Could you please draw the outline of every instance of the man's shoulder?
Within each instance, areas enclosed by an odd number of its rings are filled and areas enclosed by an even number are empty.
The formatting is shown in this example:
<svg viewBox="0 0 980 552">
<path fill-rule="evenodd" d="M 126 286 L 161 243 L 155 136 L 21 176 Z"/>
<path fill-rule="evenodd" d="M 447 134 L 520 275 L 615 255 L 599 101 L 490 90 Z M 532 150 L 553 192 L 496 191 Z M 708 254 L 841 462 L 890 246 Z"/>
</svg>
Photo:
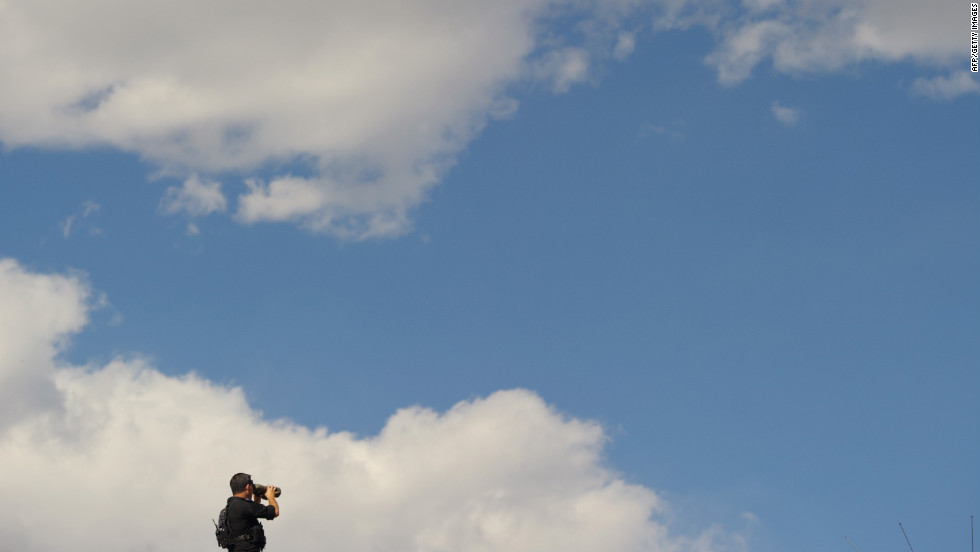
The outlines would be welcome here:
<svg viewBox="0 0 980 552">
<path fill-rule="evenodd" d="M 249 499 L 233 496 L 228 499 L 227 508 L 229 512 L 248 512 L 254 515 L 260 515 L 267 510 L 267 506 Z"/>
<path fill-rule="evenodd" d="M 230 511 L 233 510 L 243 509 L 243 508 L 247 509 L 251 507 L 252 502 L 253 501 L 239 497 L 233 496 L 227 500 L 226 508 Z"/>
</svg>

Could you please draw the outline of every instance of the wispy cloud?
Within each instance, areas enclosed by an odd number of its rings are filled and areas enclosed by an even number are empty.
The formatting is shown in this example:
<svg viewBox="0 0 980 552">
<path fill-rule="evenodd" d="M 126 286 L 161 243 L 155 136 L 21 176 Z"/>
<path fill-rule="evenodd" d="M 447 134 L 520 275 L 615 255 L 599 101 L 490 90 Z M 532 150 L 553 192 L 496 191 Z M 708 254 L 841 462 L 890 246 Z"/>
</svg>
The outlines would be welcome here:
<svg viewBox="0 0 980 552">
<path fill-rule="evenodd" d="M 82 204 L 76 212 L 68 216 L 60 225 L 61 231 L 63 238 L 68 239 L 78 230 L 80 221 L 97 214 L 101 211 L 101 206 L 93 201 L 89 200 L 82 203 Z M 97 235 L 102 233 L 101 229 L 93 225 L 85 225 L 85 230 L 91 235 Z"/>
<path fill-rule="evenodd" d="M 589 74 L 590 62 L 588 52 L 581 48 L 570 47 L 551 51 L 532 65 L 532 72 L 538 80 L 550 82 L 553 90 L 559 93 L 568 91 L 572 85 L 585 81 Z"/>
<path fill-rule="evenodd" d="M 634 34 L 627 32 L 621 32 L 618 37 L 613 55 L 616 60 L 624 60 L 634 51 L 636 43 Z"/>
<path fill-rule="evenodd" d="M 77 216 L 73 214 L 61 223 L 62 234 L 65 239 L 70 238 L 72 226 Z"/>
<path fill-rule="evenodd" d="M 720 83 L 733 85 L 749 78 L 754 68 L 765 60 L 770 60 L 777 71 L 793 74 L 830 72 L 868 60 L 887 62 L 911 60 L 930 66 L 950 66 L 960 59 L 962 46 L 957 34 L 948 32 L 962 23 L 962 8 L 958 3 L 948 0 L 930 3 L 883 0 L 802 0 L 791 2 L 776 0 L 746 0 L 743 11 L 726 4 L 689 0 L 680 3 L 661 17 L 660 28 L 682 28 L 694 24 L 705 25 L 719 36 L 720 43 L 707 58 L 707 63 L 716 68 Z"/>
<path fill-rule="evenodd" d="M 213 213 L 226 211 L 227 207 L 226 199 L 221 190 L 221 182 L 204 179 L 195 174 L 188 178 L 181 187 L 169 187 L 159 205 L 161 211 L 168 214 L 183 214 L 194 217 L 206 216 Z"/>
<path fill-rule="evenodd" d="M 637 140 L 645 139 L 651 136 L 660 136 L 665 137 L 673 141 L 680 140 L 684 138 L 683 130 L 685 125 L 684 121 L 680 120 L 667 123 L 659 124 L 647 122 L 642 125 L 637 133 Z"/>
<path fill-rule="evenodd" d="M 969 72 L 961 71 L 945 77 L 941 76 L 930 79 L 919 78 L 915 80 L 910 88 L 910 94 L 938 100 L 949 100 L 963 95 L 980 93 L 980 83 Z"/>
<path fill-rule="evenodd" d="M 802 114 L 801 110 L 797 108 L 793 108 L 781 105 L 779 101 L 773 101 L 770 107 L 771 112 L 777 121 L 787 126 L 793 126 L 797 124 Z"/>
</svg>

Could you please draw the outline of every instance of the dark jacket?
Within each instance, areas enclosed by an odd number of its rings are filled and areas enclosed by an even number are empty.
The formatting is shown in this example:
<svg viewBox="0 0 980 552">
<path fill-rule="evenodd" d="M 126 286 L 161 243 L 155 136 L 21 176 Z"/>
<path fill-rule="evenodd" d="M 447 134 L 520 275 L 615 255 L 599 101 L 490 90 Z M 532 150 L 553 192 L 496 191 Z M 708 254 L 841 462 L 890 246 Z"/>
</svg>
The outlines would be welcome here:
<svg viewBox="0 0 980 552">
<path fill-rule="evenodd" d="M 263 534 L 260 543 L 253 540 L 235 541 L 237 537 L 247 534 L 257 535 L 262 533 L 261 524 L 258 520 L 261 518 L 270 520 L 276 517 L 274 505 L 266 505 L 243 498 L 232 496 L 227 500 L 227 525 L 229 529 L 230 536 L 233 540 L 233 546 L 231 550 L 235 552 L 257 552 L 263 549 L 265 543 Z M 253 529 L 256 525 L 259 529 Z"/>
</svg>

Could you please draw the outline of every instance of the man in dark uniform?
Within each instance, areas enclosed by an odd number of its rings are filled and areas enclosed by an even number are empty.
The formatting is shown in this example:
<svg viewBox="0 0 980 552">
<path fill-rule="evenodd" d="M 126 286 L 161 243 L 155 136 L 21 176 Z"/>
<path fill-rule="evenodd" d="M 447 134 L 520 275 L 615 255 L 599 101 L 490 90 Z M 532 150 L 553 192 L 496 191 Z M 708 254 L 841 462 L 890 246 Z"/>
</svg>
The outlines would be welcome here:
<svg viewBox="0 0 980 552">
<path fill-rule="evenodd" d="M 250 475 L 243 473 L 237 473 L 231 479 L 230 484 L 233 495 L 227 500 L 227 523 L 232 544 L 230 551 L 235 552 L 259 552 L 265 547 L 265 538 L 262 526 L 258 519 L 273 519 L 279 515 L 279 506 L 275 497 L 276 488 L 270 485 L 266 489 L 264 497 L 256 493 L 254 484 Z M 268 505 L 261 505 L 262 497 L 269 501 Z"/>
</svg>

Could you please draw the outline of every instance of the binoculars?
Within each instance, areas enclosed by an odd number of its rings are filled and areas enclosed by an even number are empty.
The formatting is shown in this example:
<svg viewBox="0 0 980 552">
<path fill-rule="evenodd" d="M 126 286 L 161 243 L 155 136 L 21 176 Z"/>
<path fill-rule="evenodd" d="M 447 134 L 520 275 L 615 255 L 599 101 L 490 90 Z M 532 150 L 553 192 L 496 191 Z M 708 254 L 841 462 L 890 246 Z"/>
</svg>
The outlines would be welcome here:
<svg viewBox="0 0 980 552">
<path fill-rule="evenodd" d="M 254 484 L 254 490 L 255 494 L 257 494 L 261 496 L 265 496 L 267 489 L 267 485 Z M 274 494 L 277 499 L 281 494 L 281 489 L 277 487 Z"/>
</svg>

